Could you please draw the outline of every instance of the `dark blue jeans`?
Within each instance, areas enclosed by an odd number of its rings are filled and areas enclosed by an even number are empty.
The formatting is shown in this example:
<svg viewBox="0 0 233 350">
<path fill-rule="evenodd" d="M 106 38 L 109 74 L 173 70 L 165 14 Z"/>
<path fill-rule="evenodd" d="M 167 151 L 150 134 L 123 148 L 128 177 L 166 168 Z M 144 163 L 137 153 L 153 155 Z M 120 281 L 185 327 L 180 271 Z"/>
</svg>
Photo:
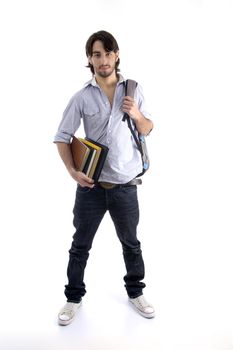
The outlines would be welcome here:
<svg viewBox="0 0 233 350">
<path fill-rule="evenodd" d="M 127 273 L 124 278 L 126 289 L 129 297 L 134 298 L 143 294 L 142 290 L 146 285 L 141 281 L 144 277 L 144 264 L 140 244 L 137 238 L 137 227 L 139 219 L 139 212 L 136 186 L 130 186 L 126 187 L 120 186 L 108 190 L 101 188 L 98 184 L 92 189 L 79 186 L 77 188 L 75 204 L 73 212 L 74 216 L 73 223 L 76 229 L 73 239 L 72 245 L 69 251 L 69 261 L 67 271 L 68 283 L 65 287 L 65 294 L 69 302 L 79 302 L 86 292 L 84 280 L 84 272 L 89 254 L 95 234 L 104 215 L 108 209 L 115 226 L 116 232 L 123 248 L 123 255 Z"/>
</svg>

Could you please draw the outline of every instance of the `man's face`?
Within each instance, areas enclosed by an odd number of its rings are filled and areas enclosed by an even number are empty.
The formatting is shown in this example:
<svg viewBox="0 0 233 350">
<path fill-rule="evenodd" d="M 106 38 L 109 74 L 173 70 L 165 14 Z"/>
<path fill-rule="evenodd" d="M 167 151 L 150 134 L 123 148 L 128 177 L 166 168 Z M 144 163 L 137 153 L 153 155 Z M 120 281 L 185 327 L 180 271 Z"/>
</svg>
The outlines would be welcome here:
<svg viewBox="0 0 233 350">
<path fill-rule="evenodd" d="M 103 78 L 109 77 L 111 75 L 115 72 L 115 66 L 118 59 L 119 53 L 119 52 L 115 53 L 114 51 L 106 52 L 101 41 L 95 41 L 92 48 L 92 56 L 87 59 L 89 59 L 89 63 L 92 64 L 96 75 L 98 75 Z"/>
</svg>

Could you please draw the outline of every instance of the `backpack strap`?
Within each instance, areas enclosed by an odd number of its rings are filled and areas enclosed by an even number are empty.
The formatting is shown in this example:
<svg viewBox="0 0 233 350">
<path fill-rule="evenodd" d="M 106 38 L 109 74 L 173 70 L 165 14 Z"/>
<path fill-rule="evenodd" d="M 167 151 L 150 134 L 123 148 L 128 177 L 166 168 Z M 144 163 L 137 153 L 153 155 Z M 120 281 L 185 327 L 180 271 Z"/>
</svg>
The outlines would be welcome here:
<svg viewBox="0 0 233 350">
<path fill-rule="evenodd" d="M 129 79 L 124 82 L 125 88 L 125 96 L 129 96 L 133 98 L 134 98 L 135 91 L 137 87 L 138 83 L 136 81 Z M 128 115 L 127 114 L 126 112 L 123 117 L 122 121 L 125 121 L 126 120 Z"/>
<path fill-rule="evenodd" d="M 142 156 L 143 152 L 142 147 L 137 135 L 132 125 L 131 120 L 131 119 L 127 113 L 124 113 L 122 120 L 123 121 L 127 120 L 127 123 L 132 135 L 137 146 Z M 133 98 L 134 98 L 134 94 L 138 84 L 137 83 L 136 81 L 129 79 L 125 81 L 125 96 L 129 96 Z"/>
<path fill-rule="evenodd" d="M 127 123 L 135 142 L 141 155 L 143 168 L 141 173 L 137 175 L 137 177 L 141 176 L 148 170 L 149 166 L 149 159 L 144 135 L 140 134 L 137 130 L 136 132 L 134 127 L 132 126 L 133 122 L 132 120 L 126 112 L 121 120 L 123 121 L 127 120 Z M 130 80 L 126 80 L 125 85 L 125 96 L 129 96 L 134 98 L 134 94 L 137 86 L 137 82 L 129 79 Z"/>
<path fill-rule="evenodd" d="M 134 98 L 135 91 L 137 87 L 138 83 L 136 81 L 129 79 L 127 80 L 126 81 L 126 88 L 127 96 L 129 96 L 133 98 Z"/>
</svg>

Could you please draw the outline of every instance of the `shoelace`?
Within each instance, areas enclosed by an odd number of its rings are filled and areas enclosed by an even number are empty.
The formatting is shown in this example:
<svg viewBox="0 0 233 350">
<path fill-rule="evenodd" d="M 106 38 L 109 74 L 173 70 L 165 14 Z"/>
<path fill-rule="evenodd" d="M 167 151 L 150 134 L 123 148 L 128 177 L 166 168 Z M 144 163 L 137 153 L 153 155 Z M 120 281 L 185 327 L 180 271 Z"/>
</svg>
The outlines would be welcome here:
<svg viewBox="0 0 233 350">
<path fill-rule="evenodd" d="M 150 306 L 146 300 L 141 298 L 140 297 L 137 301 L 139 305 L 143 308 L 150 307 Z"/>
<path fill-rule="evenodd" d="M 63 310 L 61 314 L 64 315 L 71 316 L 72 315 L 74 311 L 73 310 L 73 306 L 71 305 L 67 305 L 64 310 Z"/>
</svg>

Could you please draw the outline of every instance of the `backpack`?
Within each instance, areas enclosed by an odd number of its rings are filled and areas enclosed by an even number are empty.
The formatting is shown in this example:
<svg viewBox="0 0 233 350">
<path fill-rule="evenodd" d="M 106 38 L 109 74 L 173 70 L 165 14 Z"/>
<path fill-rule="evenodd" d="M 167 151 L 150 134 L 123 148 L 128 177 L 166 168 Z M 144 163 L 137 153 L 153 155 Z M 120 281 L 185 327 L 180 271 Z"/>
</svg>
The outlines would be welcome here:
<svg viewBox="0 0 233 350">
<path fill-rule="evenodd" d="M 142 176 L 149 168 L 150 163 L 149 158 L 148 152 L 145 139 L 145 136 L 136 131 L 135 124 L 134 126 L 132 125 L 133 121 L 126 112 L 122 119 L 122 121 L 126 121 L 127 119 L 127 123 L 135 142 L 141 154 L 142 162 L 142 172 L 137 175 L 137 177 Z M 137 82 L 133 80 L 129 79 L 125 81 L 125 96 L 126 96 L 134 97 L 134 94 L 137 86 Z"/>
</svg>

